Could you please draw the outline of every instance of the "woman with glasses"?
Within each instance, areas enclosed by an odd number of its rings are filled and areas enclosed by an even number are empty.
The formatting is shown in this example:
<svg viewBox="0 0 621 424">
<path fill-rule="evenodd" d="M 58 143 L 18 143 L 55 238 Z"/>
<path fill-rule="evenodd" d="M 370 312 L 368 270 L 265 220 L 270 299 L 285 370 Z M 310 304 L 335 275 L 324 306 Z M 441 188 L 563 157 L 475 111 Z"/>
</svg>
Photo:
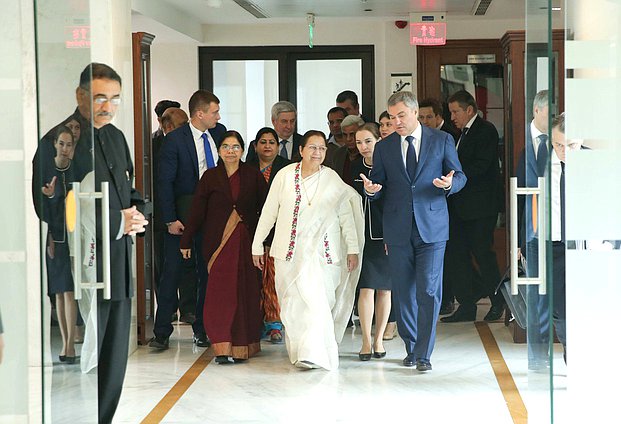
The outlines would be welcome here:
<svg viewBox="0 0 621 424">
<path fill-rule="evenodd" d="M 253 261 L 260 270 L 265 268 L 263 243 L 275 224 L 275 232 L 269 253 L 275 263 L 275 285 L 281 309 L 281 318 L 285 328 L 285 339 L 290 361 L 297 367 L 303 369 L 322 368 L 330 370 L 338 368 L 338 344 L 342 339 L 353 305 L 355 289 L 360 270 L 358 266 L 364 242 L 364 228 L 361 199 L 354 189 L 343 182 L 336 172 L 322 165 L 326 152 L 326 138 L 322 132 L 311 130 L 306 133 L 300 144 L 301 162 L 288 165 L 277 174 L 273 182 L 260 217 L 252 247 Z"/>
<path fill-rule="evenodd" d="M 264 312 L 264 319 L 265 333 L 269 338 L 272 343 L 283 343 L 282 329 L 283 329 L 280 317 L 280 309 L 277 296 L 275 289 L 274 270 L 274 261 L 269 255 L 269 247 L 273 238 L 273 230 L 265 241 L 264 268 L 262 274 L 263 283 L 262 286 L 262 304 Z M 278 136 L 275 130 L 268 127 L 263 127 L 257 133 L 255 139 L 255 150 L 257 157 L 254 161 L 248 162 L 248 164 L 259 169 L 266 181 L 269 189 L 276 174 L 284 167 L 290 163 L 290 161 L 279 155 L 279 147 Z"/>
<path fill-rule="evenodd" d="M 180 242 L 182 257 L 190 259 L 193 236 L 199 231 L 203 232 L 202 251 L 207 264 L 208 278 L 203 315 L 205 329 L 211 340 L 217 363 L 224 364 L 246 360 L 260 351 L 260 340 L 263 315 L 260 308 L 261 282 L 259 273 L 253 266 L 251 254 L 251 242 L 267 191 L 267 185 L 261 173 L 241 161 L 244 145 L 241 135 L 235 131 L 226 131 L 218 143 L 219 165 L 204 172 L 196 188 L 189 219 Z"/>
</svg>

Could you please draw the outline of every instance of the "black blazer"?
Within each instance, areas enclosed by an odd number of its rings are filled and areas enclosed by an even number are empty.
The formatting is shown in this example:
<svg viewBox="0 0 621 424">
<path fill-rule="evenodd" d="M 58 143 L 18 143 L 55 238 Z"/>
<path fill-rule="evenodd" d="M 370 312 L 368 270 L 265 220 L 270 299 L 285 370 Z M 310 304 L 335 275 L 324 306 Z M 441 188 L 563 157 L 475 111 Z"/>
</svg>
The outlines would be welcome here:
<svg viewBox="0 0 621 424">
<path fill-rule="evenodd" d="M 448 198 L 449 208 L 450 213 L 463 220 L 469 220 L 496 215 L 499 211 L 498 186 L 500 178 L 498 151 L 499 138 L 497 130 L 493 124 L 481 118 L 477 117 L 460 143 L 458 149 L 458 155 L 463 171 L 467 178 L 467 183 L 461 191 Z"/>
<path fill-rule="evenodd" d="M 452 135 L 456 143 L 459 138 L 460 134 L 460 133 L 451 123 L 450 121 L 446 120 L 444 120 L 443 125 L 438 129 L 440 130 L 448 133 Z"/>
<path fill-rule="evenodd" d="M 301 157 L 299 149 L 301 145 L 301 140 L 304 137 L 296 132 L 293 135 L 293 148 L 292 153 L 291 162 L 297 162 L 301 161 Z M 250 144 L 245 160 L 246 163 L 254 162 L 254 161 L 258 160 L 255 149 L 256 144 L 256 140 L 253 140 Z"/>
</svg>

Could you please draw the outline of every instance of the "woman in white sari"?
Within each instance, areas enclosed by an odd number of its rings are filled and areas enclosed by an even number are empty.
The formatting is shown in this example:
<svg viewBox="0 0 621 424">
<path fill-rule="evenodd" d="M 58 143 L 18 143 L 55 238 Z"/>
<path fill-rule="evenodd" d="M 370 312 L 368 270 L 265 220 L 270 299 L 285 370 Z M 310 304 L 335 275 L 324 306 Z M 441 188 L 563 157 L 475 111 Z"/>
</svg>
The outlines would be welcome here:
<svg viewBox="0 0 621 424">
<path fill-rule="evenodd" d="M 285 340 L 291 363 L 302 369 L 323 368 L 330 370 L 338 368 L 338 344 L 342 339 L 353 305 L 356 286 L 360 272 L 359 266 L 364 243 L 364 224 L 361 199 L 355 190 L 344 183 L 334 171 L 321 165 L 325 158 L 326 148 L 325 135 L 319 131 L 308 131 L 303 138 L 300 149 L 302 161 L 283 168 L 274 179 L 261 214 L 252 246 L 253 261 L 258 268 L 263 269 L 264 240 L 276 222 L 275 234 L 269 253 L 275 260 L 275 285 L 281 309 L 281 316 L 285 329 Z"/>
</svg>

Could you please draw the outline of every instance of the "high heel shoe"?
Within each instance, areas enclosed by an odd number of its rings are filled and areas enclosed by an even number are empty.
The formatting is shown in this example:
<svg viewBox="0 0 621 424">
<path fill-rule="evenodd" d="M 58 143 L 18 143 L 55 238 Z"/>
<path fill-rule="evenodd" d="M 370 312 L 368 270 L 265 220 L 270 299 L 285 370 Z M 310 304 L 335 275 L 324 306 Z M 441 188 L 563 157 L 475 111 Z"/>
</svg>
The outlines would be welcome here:
<svg viewBox="0 0 621 424">
<path fill-rule="evenodd" d="M 60 362 L 66 362 L 67 358 L 66 355 L 59 355 L 59 358 Z"/>
<path fill-rule="evenodd" d="M 368 361 L 371 359 L 372 355 L 372 353 L 359 353 L 359 360 L 362 361 Z"/>
<path fill-rule="evenodd" d="M 373 353 L 373 357 L 378 359 L 383 358 L 386 356 L 386 351 L 380 352 L 376 351 Z"/>
<path fill-rule="evenodd" d="M 76 357 L 74 356 L 66 356 L 65 358 L 65 362 L 68 364 L 75 364 L 76 362 Z"/>
</svg>

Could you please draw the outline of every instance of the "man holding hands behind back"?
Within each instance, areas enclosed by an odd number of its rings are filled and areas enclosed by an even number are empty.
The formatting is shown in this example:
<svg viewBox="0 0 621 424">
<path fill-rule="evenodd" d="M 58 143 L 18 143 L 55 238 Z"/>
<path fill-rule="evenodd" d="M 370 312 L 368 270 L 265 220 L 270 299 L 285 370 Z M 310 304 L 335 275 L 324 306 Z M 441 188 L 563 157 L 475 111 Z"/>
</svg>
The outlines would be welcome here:
<svg viewBox="0 0 621 424">
<path fill-rule="evenodd" d="M 410 367 L 416 365 L 417 371 L 428 371 L 432 369 L 430 358 L 435 341 L 435 330 L 441 302 L 442 272 L 445 247 L 449 232 L 446 197 L 462 189 L 467 180 L 462 170 L 452 137 L 447 133 L 419 125 L 418 118 L 418 103 L 412 92 L 403 91 L 392 94 L 387 103 L 389 116 L 396 131 L 376 146 L 373 159 L 373 167 L 369 179 L 362 175 L 365 190 L 371 201 L 384 198 L 383 229 L 396 297 L 398 314 L 398 330 L 405 343 L 407 355 L 403 361 L 403 366 Z"/>
</svg>

